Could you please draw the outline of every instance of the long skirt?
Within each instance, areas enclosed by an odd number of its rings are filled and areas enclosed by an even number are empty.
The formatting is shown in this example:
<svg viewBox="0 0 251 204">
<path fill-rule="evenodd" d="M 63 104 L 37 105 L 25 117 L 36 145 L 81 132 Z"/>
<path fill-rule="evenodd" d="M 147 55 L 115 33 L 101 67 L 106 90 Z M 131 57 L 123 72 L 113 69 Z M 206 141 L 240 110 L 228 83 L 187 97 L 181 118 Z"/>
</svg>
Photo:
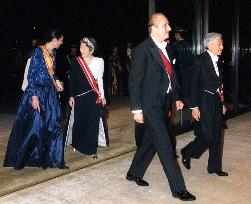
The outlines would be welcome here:
<svg viewBox="0 0 251 204">
<path fill-rule="evenodd" d="M 50 86 L 39 87 L 38 95 L 40 106 L 40 113 L 31 106 L 31 96 L 26 92 L 23 94 L 9 140 L 3 166 L 6 167 L 13 167 L 16 169 L 21 169 L 26 166 L 47 168 L 48 167 L 60 167 L 64 166 L 64 148 L 63 135 L 61 127 L 61 112 L 60 105 L 57 94 L 54 87 Z"/>
<path fill-rule="evenodd" d="M 84 154 L 90 155 L 95 154 L 97 153 L 98 141 L 99 130 L 100 116 L 100 105 L 96 104 L 96 95 L 93 91 L 89 93 L 75 98 L 74 117 L 74 121 L 72 131 L 72 147 L 73 147 L 80 152 Z"/>
</svg>

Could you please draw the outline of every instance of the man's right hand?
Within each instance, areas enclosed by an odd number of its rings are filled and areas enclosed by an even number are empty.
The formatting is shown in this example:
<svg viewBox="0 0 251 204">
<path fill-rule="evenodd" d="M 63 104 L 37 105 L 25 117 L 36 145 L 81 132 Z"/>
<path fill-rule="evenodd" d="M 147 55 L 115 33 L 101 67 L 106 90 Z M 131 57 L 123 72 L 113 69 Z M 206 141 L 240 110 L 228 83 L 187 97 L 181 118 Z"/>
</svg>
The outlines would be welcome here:
<svg viewBox="0 0 251 204">
<path fill-rule="evenodd" d="M 144 123 L 144 119 L 143 114 L 142 112 L 137 112 L 139 113 L 133 113 L 134 115 L 134 120 L 138 123 Z"/>
<path fill-rule="evenodd" d="M 193 118 L 197 121 L 199 121 L 200 117 L 200 112 L 198 108 L 193 108 L 192 110 L 192 114 Z"/>
</svg>

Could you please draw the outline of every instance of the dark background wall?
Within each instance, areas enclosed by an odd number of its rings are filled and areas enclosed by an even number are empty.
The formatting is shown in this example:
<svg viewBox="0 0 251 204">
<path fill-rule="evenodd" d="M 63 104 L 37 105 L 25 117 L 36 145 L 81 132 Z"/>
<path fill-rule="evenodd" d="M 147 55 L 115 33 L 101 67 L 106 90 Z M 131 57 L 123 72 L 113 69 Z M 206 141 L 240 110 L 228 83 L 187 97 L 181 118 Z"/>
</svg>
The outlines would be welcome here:
<svg viewBox="0 0 251 204">
<path fill-rule="evenodd" d="M 135 45 L 147 37 L 148 5 L 148 0 L 125 0 L 121 1 L 115 0 L 56 0 L 52 1 L 46 0 L 41 1 L 27 0 L 18 1 L 14 0 L 0 0 L 0 29 L 0 100 L 7 93 L 12 92 L 14 95 L 20 91 L 20 86 L 23 75 L 24 66 L 27 58 L 26 50 L 30 45 L 30 41 L 33 36 L 40 36 L 47 28 L 55 25 L 61 27 L 65 32 L 65 44 L 60 50 L 61 54 L 65 52 L 71 43 L 78 43 L 81 37 L 87 35 L 92 35 L 97 38 L 104 55 L 108 55 L 112 45 L 118 44 L 122 50 L 127 40 L 133 41 Z M 213 31 L 222 33 L 224 38 L 224 50 L 222 58 L 225 62 L 225 82 L 230 101 L 233 88 L 234 74 L 233 68 L 231 63 L 232 49 L 232 37 L 234 1 L 224 0 L 210 0 L 209 21 L 209 32 Z M 251 17 L 250 13 L 251 9 L 251 0 L 240 0 L 240 59 L 239 80 L 240 100 L 245 103 L 250 102 L 251 90 L 251 69 L 250 64 L 251 54 L 251 43 L 250 39 L 251 33 Z M 156 11 L 165 13 L 169 18 L 172 29 L 176 26 L 181 26 L 187 29 L 186 37 L 192 41 L 195 27 L 194 23 L 195 5 L 195 0 L 156 0 Z M 170 40 L 174 40 L 172 32 Z"/>
</svg>

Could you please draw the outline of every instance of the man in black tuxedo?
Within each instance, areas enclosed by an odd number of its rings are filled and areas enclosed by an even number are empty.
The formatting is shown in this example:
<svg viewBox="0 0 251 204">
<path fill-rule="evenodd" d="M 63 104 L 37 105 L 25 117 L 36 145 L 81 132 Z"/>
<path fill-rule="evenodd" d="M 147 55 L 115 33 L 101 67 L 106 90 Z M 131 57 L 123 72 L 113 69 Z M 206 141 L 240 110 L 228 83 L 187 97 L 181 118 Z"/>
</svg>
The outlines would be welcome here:
<svg viewBox="0 0 251 204">
<path fill-rule="evenodd" d="M 187 99 L 189 98 L 189 92 L 190 86 L 189 88 L 190 76 L 190 68 L 192 63 L 193 57 L 192 50 L 192 46 L 190 42 L 184 38 L 185 33 L 186 31 L 185 29 L 180 27 L 176 27 L 174 33 L 175 31 L 175 38 L 176 42 L 173 43 L 174 54 L 176 59 L 175 65 L 175 69 L 178 76 L 178 79 L 180 83 L 181 87 L 182 99 L 184 99 L 187 103 Z M 191 118 L 187 119 L 190 120 Z"/>
<path fill-rule="evenodd" d="M 176 105 L 178 110 L 183 108 L 183 103 L 178 100 L 177 87 L 177 82 L 175 74 L 173 70 L 172 63 L 169 59 L 166 47 L 165 39 L 169 38 L 169 32 L 171 29 L 168 20 L 164 14 L 156 13 L 150 17 L 148 26 L 150 37 L 137 46 L 132 56 L 132 66 L 129 77 L 129 88 L 131 108 L 134 116 L 134 120 L 139 123 L 144 123 L 144 135 L 142 144 L 138 147 L 129 170 L 126 176 L 127 180 L 134 181 L 141 186 L 149 186 L 148 182 L 144 181 L 143 177 L 155 154 L 157 152 L 159 158 L 169 182 L 173 197 L 183 200 L 196 200 L 195 196 L 189 193 L 186 189 L 183 177 L 177 161 L 173 155 L 173 151 L 169 135 L 166 124 L 166 120 L 170 105 L 172 101 L 176 101 Z"/>
<path fill-rule="evenodd" d="M 191 158 L 199 159 L 203 152 L 207 149 L 209 149 L 209 155 L 207 171 L 210 174 L 214 173 L 219 176 L 228 176 L 228 173 L 222 171 L 222 138 L 221 134 L 222 120 L 222 112 L 224 115 L 226 110 L 224 104 L 223 90 L 221 68 L 220 63 L 218 63 L 218 56 L 221 55 L 223 48 L 223 44 L 222 35 L 218 33 L 208 33 L 204 39 L 204 45 L 207 50 L 196 58 L 192 67 L 191 76 L 192 76 L 191 83 L 191 93 L 190 106 L 192 110 L 192 115 L 196 121 L 200 121 L 200 131 L 195 140 L 190 143 L 181 150 L 183 164 L 188 169 L 190 169 Z"/>
<path fill-rule="evenodd" d="M 176 159 L 180 157 L 177 155 L 176 148 L 177 141 L 176 140 L 176 136 L 173 130 L 172 121 L 171 123 L 171 118 L 172 112 L 171 114 L 172 105 L 170 102 L 170 106 L 168 109 L 169 111 L 167 115 L 166 116 L 166 122 L 167 128 L 170 138 L 173 150 L 173 154 Z M 141 144 L 143 140 L 144 132 L 144 123 L 139 123 L 135 122 L 135 137 L 136 145 L 138 148 Z M 172 47 L 171 47 L 169 42 L 166 40 L 165 40 L 167 43 L 166 48 L 168 55 L 170 61 L 173 62 L 174 58 L 173 51 Z"/>
</svg>

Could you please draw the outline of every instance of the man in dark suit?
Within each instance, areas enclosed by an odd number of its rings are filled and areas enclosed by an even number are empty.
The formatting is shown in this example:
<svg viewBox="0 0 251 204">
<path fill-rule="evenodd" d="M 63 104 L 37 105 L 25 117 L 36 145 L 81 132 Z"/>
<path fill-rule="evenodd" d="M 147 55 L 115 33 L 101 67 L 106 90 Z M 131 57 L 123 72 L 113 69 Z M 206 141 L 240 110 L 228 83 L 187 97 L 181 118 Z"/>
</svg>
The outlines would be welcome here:
<svg viewBox="0 0 251 204">
<path fill-rule="evenodd" d="M 222 171 L 222 153 L 221 149 L 222 143 L 221 131 L 222 123 L 222 112 L 224 115 L 226 110 L 223 104 L 224 100 L 223 94 L 222 77 L 220 65 L 218 62 L 218 56 L 221 55 L 223 48 L 223 44 L 222 35 L 218 33 L 208 33 L 204 39 L 204 45 L 207 50 L 196 58 L 192 67 L 191 76 L 193 76 L 191 80 L 191 93 L 190 106 L 192 110 L 192 115 L 196 121 L 200 121 L 200 131 L 195 140 L 190 143 L 181 150 L 183 164 L 188 169 L 190 169 L 191 158 L 199 159 L 203 152 L 207 149 L 209 149 L 209 155 L 207 171 L 210 175 L 214 173 L 219 176 L 228 176 L 228 173 Z"/>
<path fill-rule="evenodd" d="M 169 135 L 166 124 L 166 120 L 170 105 L 172 101 L 176 101 L 177 109 L 183 109 L 183 103 L 178 100 L 177 87 L 177 82 L 175 74 L 173 70 L 172 64 L 168 56 L 165 39 L 169 38 L 169 32 L 171 29 L 168 20 L 164 14 L 156 13 L 150 17 L 148 26 L 150 37 L 137 46 L 132 57 L 132 66 L 129 77 L 129 88 L 131 108 L 134 116 L 134 120 L 139 123 L 144 123 L 144 135 L 142 144 L 138 147 L 129 170 L 126 176 L 127 180 L 134 181 L 141 186 L 149 186 L 148 182 L 144 181 L 143 177 L 155 154 L 157 152 L 159 158 L 169 182 L 173 197 L 178 198 L 185 201 L 190 200 L 196 200 L 195 196 L 189 193 L 186 189 L 183 177 L 177 161 L 173 155 L 173 151 Z"/>
<path fill-rule="evenodd" d="M 168 114 L 166 116 L 166 122 L 167 128 L 170 138 L 173 150 L 173 154 L 176 159 L 180 157 L 177 155 L 176 148 L 177 141 L 176 140 L 176 136 L 173 130 L 173 128 L 171 120 L 172 113 L 171 112 L 172 106 L 171 102 L 169 105 L 170 105 Z M 141 144 L 143 140 L 144 132 L 144 123 L 139 123 L 135 122 L 135 137 L 136 145 L 138 148 Z M 172 47 L 171 47 L 169 42 L 166 40 L 165 40 L 167 43 L 166 48 L 168 55 L 170 61 L 173 62 L 174 58 Z"/>
<path fill-rule="evenodd" d="M 192 47 L 191 43 L 184 38 L 185 33 L 185 29 L 184 28 L 176 27 L 174 33 L 175 31 L 175 38 L 176 42 L 174 43 L 173 44 L 174 53 L 176 60 L 175 65 L 175 69 L 178 76 L 178 79 L 180 83 L 181 87 L 182 99 L 187 100 L 189 96 L 189 92 L 190 86 L 189 88 L 190 76 L 190 69 L 193 57 L 192 51 Z"/>
</svg>

